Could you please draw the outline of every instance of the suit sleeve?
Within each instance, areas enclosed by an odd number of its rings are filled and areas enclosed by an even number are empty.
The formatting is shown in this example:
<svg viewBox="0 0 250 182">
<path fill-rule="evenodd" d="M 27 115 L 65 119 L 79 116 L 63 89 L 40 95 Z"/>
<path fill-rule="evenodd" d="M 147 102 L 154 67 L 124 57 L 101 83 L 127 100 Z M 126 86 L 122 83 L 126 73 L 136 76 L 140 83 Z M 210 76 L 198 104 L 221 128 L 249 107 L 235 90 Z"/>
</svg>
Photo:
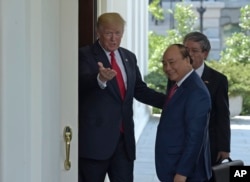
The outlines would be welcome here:
<svg viewBox="0 0 250 182">
<path fill-rule="evenodd" d="M 99 87 L 97 80 L 97 77 L 99 70 L 98 71 L 98 66 L 92 55 L 90 55 L 90 52 L 89 47 L 79 48 L 79 63 L 78 67 L 79 77 L 79 91 L 82 91 L 87 92 L 85 91 L 90 91 Z"/>
<path fill-rule="evenodd" d="M 185 121 L 184 123 L 186 139 L 184 145 L 185 145 L 183 151 L 182 155 L 177 166 L 176 172 L 185 176 L 190 176 L 193 172 L 196 166 L 197 161 L 199 161 L 199 158 L 202 158 L 201 154 L 203 154 L 202 150 L 204 150 L 204 146 L 208 144 L 209 140 L 208 139 L 208 129 L 209 115 L 211 107 L 211 103 L 210 96 L 205 92 L 198 89 L 190 90 L 190 95 L 187 100 L 186 107 L 187 110 L 185 114 Z"/>
<path fill-rule="evenodd" d="M 230 117 L 228 93 L 228 82 L 226 77 L 224 76 L 222 76 L 219 83 L 218 84 L 217 90 L 215 96 L 215 102 L 214 106 L 216 111 L 216 117 L 215 115 L 216 123 L 215 121 L 216 125 L 215 129 L 216 131 L 217 147 L 218 151 L 230 152 L 230 138 L 231 134 L 230 125 Z"/>
<path fill-rule="evenodd" d="M 165 94 L 157 92 L 154 90 L 148 87 L 147 85 L 142 79 L 138 66 L 136 66 L 136 80 L 134 93 L 134 97 L 139 101 L 145 104 L 147 104 L 155 107 L 162 108 L 165 102 L 166 98 Z"/>
</svg>

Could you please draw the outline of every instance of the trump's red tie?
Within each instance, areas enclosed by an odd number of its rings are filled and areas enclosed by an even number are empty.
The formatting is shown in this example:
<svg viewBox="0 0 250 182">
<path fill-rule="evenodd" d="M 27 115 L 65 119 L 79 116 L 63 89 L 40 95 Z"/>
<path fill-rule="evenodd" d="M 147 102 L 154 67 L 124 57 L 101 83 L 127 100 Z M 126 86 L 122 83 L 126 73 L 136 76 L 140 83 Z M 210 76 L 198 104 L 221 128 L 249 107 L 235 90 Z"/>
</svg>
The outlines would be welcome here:
<svg viewBox="0 0 250 182">
<path fill-rule="evenodd" d="M 110 54 L 111 58 L 111 62 L 112 68 L 113 69 L 117 72 L 116 79 L 119 87 L 121 98 L 124 99 L 126 91 L 125 85 L 122 75 L 121 71 L 116 61 L 114 52 L 112 51 Z M 120 132 L 123 133 L 124 131 L 123 121 L 120 128 Z"/>
<path fill-rule="evenodd" d="M 121 71 L 116 61 L 114 52 L 112 51 L 110 54 L 111 58 L 111 62 L 112 68 L 113 69 L 117 72 L 116 78 L 119 88 L 122 99 L 124 99 L 126 90 L 124 82 Z"/>
</svg>

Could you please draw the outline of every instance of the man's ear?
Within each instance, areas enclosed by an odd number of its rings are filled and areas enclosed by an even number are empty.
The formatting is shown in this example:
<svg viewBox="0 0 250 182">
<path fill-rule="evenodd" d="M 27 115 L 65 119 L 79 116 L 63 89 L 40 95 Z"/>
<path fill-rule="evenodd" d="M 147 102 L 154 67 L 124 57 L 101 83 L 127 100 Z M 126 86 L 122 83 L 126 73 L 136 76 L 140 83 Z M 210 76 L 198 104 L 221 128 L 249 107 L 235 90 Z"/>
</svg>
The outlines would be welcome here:
<svg viewBox="0 0 250 182">
<path fill-rule="evenodd" d="M 204 56 L 204 60 L 206 60 L 208 56 L 209 52 L 207 51 L 205 51 L 203 52 Z"/>
</svg>

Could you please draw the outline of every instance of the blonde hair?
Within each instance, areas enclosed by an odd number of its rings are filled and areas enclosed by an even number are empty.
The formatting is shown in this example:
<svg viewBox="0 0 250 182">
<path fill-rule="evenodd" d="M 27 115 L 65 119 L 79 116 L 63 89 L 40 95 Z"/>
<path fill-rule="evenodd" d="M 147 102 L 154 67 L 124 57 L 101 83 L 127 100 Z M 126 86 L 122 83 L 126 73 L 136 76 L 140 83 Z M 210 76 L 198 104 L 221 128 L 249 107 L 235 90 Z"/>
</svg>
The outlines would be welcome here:
<svg viewBox="0 0 250 182">
<path fill-rule="evenodd" d="M 119 13 L 111 12 L 109 13 L 105 13 L 99 16 L 97 22 L 97 29 L 98 29 L 103 26 L 108 25 L 122 25 L 120 26 L 124 27 L 126 22 L 125 21 Z"/>
</svg>

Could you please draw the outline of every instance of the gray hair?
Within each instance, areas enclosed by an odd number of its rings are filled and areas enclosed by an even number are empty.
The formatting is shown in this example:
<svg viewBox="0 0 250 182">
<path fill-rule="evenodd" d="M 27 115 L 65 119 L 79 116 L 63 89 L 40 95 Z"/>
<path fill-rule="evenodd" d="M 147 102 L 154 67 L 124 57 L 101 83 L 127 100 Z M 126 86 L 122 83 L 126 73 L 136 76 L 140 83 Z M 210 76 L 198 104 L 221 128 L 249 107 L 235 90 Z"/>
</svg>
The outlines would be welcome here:
<svg viewBox="0 0 250 182">
<path fill-rule="evenodd" d="M 183 42 L 185 45 L 185 42 L 190 40 L 196 42 L 198 42 L 199 43 L 202 50 L 202 51 L 206 51 L 209 52 L 211 48 L 210 42 L 207 37 L 207 36 L 202 33 L 198 32 L 193 32 L 189 33 L 184 37 Z"/>
</svg>

